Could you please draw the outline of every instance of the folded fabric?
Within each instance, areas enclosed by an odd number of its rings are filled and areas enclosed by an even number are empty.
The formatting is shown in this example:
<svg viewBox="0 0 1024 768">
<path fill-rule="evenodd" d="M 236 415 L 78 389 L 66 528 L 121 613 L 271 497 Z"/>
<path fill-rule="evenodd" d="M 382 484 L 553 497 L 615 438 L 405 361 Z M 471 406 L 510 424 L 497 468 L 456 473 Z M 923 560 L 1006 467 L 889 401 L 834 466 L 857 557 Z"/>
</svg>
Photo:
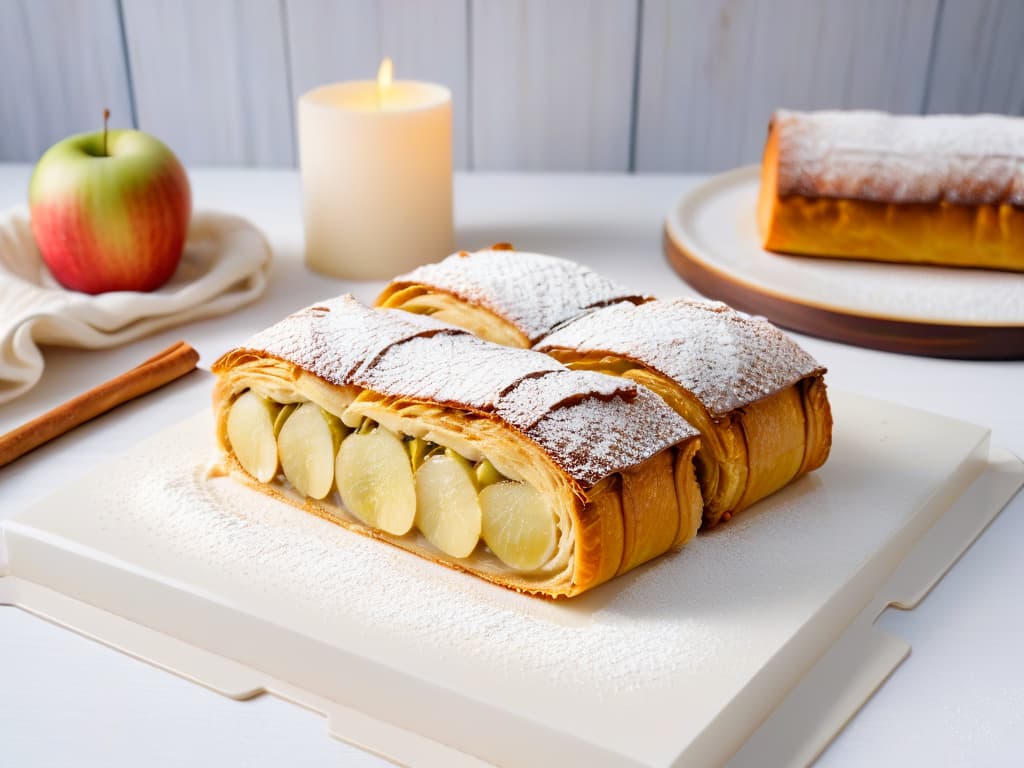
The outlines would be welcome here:
<svg viewBox="0 0 1024 768">
<path fill-rule="evenodd" d="M 65 289 L 57 283 L 42 260 L 31 231 L 28 212 L 21 208 L 0 215 L 0 404 L 10 400 L 31 388 L 41 377 L 45 364 L 40 345 L 58 345 L 85 348 L 103 348 L 119 345 L 172 326 L 229 312 L 257 298 L 265 289 L 271 258 L 270 246 L 261 231 L 241 217 L 211 212 L 198 212 L 193 215 L 180 265 L 171 280 L 158 291 L 147 293 L 123 291 L 91 295 Z"/>
</svg>

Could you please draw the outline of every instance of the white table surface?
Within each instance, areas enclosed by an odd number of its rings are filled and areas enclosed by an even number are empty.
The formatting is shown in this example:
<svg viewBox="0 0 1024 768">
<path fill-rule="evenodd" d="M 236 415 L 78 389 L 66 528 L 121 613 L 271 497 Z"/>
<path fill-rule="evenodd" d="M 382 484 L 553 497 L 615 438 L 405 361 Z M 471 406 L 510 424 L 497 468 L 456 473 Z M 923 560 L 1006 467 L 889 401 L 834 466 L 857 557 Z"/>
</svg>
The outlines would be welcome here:
<svg viewBox="0 0 1024 768">
<path fill-rule="evenodd" d="M 384 761 L 329 738 L 320 716 L 268 696 L 237 703 L 15 609 L 0 608 L 0 766 L 114 766 L 243 765 L 247 766 L 384 765 Z M 1024 765 L 1024 571 L 1024 495 L 1018 495 L 920 606 L 909 613 L 889 608 L 879 625 L 912 643 L 913 652 L 818 761 L 823 766 L 900 765 Z M 574 258 L 640 289 L 665 297 L 693 293 L 667 266 L 660 244 L 663 216 L 679 195 L 702 178 L 693 176 L 545 175 L 459 175 L 456 180 L 456 215 L 458 247 L 474 249 L 505 240 L 519 247 Z M 265 230 L 275 249 L 275 262 L 268 292 L 258 301 L 232 315 L 194 323 L 107 352 L 47 349 L 45 377 L 30 393 L 0 407 L 0 433 L 117 374 L 181 337 L 197 348 L 206 367 L 224 350 L 300 306 L 346 291 L 371 301 L 383 283 L 346 283 L 309 273 L 303 266 L 299 182 L 295 171 L 199 170 L 191 172 L 195 208 L 216 208 L 245 215 Z M 801 336 L 798 340 L 829 368 L 829 385 L 991 426 L 993 443 L 1024 456 L 1024 362 L 961 362 L 887 354 Z M 0 471 L 0 519 L 11 516 L 53 488 L 89 471 L 90 467 L 208 405 L 211 376 L 202 371 L 82 427 Z M 24 203 L 31 167 L 0 165 L 0 209 Z"/>
</svg>

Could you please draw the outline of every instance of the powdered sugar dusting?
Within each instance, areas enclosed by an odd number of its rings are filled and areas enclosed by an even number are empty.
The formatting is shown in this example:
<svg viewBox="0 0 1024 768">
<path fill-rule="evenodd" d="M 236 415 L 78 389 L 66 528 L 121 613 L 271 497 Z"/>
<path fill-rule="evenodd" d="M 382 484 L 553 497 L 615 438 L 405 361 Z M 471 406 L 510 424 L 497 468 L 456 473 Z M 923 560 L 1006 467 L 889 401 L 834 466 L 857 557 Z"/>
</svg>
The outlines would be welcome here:
<svg viewBox="0 0 1024 768">
<path fill-rule="evenodd" d="M 398 285 L 419 284 L 450 293 L 463 300 L 486 308 L 516 326 L 532 343 L 561 323 L 590 308 L 625 300 L 640 301 L 643 297 L 575 262 L 541 254 L 502 250 L 486 250 L 468 254 L 453 254 L 439 263 L 422 266 L 393 280 Z"/>
<path fill-rule="evenodd" d="M 636 400 L 628 401 L 618 398 L 607 400 L 590 397 L 566 407 L 552 410 L 525 432 L 559 461 L 562 467 L 586 486 L 618 470 L 636 466 L 666 447 L 698 434 L 696 430 L 674 412 L 662 399 L 644 387 L 638 387 Z"/>
<path fill-rule="evenodd" d="M 507 679 L 535 678 L 538 684 L 563 686 L 604 697 L 669 687 L 679 674 L 695 673 L 715 651 L 715 636 L 701 610 L 693 613 L 674 603 L 691 601 L 677 583 L 687 553 L 659 558 L 659 562 L 617 580 L 622 596 L 609 602 L 607 591 L 556 603 L 523 596 L 438 566 L 380 542 L 349 531 L 259 493 L 229 478 L 207 479 L 203 463 L 211 453 L 208 424 L 185 435 L 180 427 L 151 440 L 144 450 L 121 457 L 117 474 L 94 478 L 95 509 L 107 510 L 96 524 L 110 535 L 149 542 L 142 551 L 150 568 L 184 571 L 192 579 L 217 581 L 226 601 L 246 605 L 255 599 L 259 607 L 296 632 L 322 633 L 344 646 L 354 626 L 422 648 L 429 656 L 455 657 Z M 417 659 L 384 647 L 389 665 Z M 140 480 L 126 486 L 122 478 L 132 476 Z"/>
<path fill-rule="evenodd" d="M 812 197 L 847 198 L 896 203 L 932 203 L 940 201 L 974 205 L 1006 203 L 1024 206 L 1024 119 L 998 115 L 893 115 L 871 111 L 793 112 L 780 109 L 771 121 L 779 143 L 778 195 L 797 195 Z"/>
<path fill-rule="evenodd" d="M 664 374 L 695 395 L 713 415 L 720 416 L 778 391 L 809 375 L 824 372 L 823 368 L 793 340 L 765 320 L 732 309 L 721 303 L 677 299 L 636 305 L 623 303 L 596 310 L 564 326 L 537 344 L 537 350 L 572 349 L 586 353 L 609 353 L 637 361 Z"/>
<path fill-rule="evenodd" d="M 496 413 L 509 423 L 524 430 L 534 425 L 543 414 L 555 408 L 580 400 L 582 392 L 605 401 L 617 396 L 630 401 L 637 396 L 637 386 L 631 381 L 585 371 L 573 371 L 568 373 L 560 372 L 560 375 L 528 378 L 521 381 L 501 399 L 496 408 Z"/>
<path fill-rule="evenodd" d="M 539 352 L 496 345 L 423 316 L 391 310 L 369 308 L 346 296 L 301 310 L 253 338 L 244 348 L 264 351 L 338 385 L 354 385 L 385 395 L 492 413 L 537 442 L 564 471 L 585 489 L 612 473 L 635 465 L 697 432 L 655 397 L 636 397 L 637 387 L 598 373 L 580 374 Z"/>
<path fill-rule="evenodd" d="M 419 337 L 392 346 L 377 358 L 369 360 L 351 379 L 357 385 L 386 395 L 403 396 L 446 404 L 484 409 L 493 408 L 501 393 L 526 376 L 566 369 L 561 364 L 544 355 L 527 350 L 500 346 L 467 334 L 445 336 Z"/>
<path fill-rule="evenodd" d="M 251 338 L 241 348 L 265 353 L 293 363 L 336 385 L 347 385 L 356 368 L 390 345 L 423 334 L 445 333 L 462 335 L 466 332 L 422 316 L 397 311 L 369 309 L 347 294 L 302 309 Z"/>
</svg>

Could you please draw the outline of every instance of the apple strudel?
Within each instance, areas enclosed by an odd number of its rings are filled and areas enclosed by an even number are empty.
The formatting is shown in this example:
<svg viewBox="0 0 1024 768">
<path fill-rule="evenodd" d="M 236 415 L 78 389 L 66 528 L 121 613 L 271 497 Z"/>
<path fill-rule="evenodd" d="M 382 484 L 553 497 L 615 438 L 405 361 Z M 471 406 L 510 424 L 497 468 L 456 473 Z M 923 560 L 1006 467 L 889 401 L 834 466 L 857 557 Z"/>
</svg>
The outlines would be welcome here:
<svg viewBox="0 0 1024 768">
<path fill-rule="evenodd" d="M 700 443 L 696 431 L 651 392 L 631 381 L 586 371 L 573 371 L 542 353 L 499 346 L 432 319 L 395 311 L 369 308 L 346 296 L 303 309 L 222 356 L 214 365 L 217 436 L 229 469 L 249 484 L 347 528 L 383 540 L 421 556 L 519 591 L 554 596 L 574 596 L 690 540 L 699 526 L 702 506 L 692 461 Z"/>
<path fill-rule="evenodd" d="M 550 354 L 572 368 L 593 370 L 634 379 L 659 394 L 677 412 L 701 431 L 702 439 L 696 461 L 704 502 L 704 526 L 712 527 L 824 463 L 831 447 L 831 415 L 821 366 L 786 335 L 766 321 L 750 317 L 718 303 L 646 300 L 568 260 L 502 248 L 466 255 L 454 255 L 395 280 L 377 301 L 427 315 L 433 308 L 421 297 L 445 294 L 448 320 L 457 325 L 466 317 L 474 318 L 466 327 L 487 339 L 522 345 L 530 338 L 534 349 Z M 399 286 L 416 291 L 417 301 L 403 303 Z M 601 301 L 586 291 L 592 283 L 604 286 Z M 536 282 L 514 283 L 521 275 L 544 275 Z M 523 332 L 511 340 L 504 330 L 512 326 Z"/>
</svg>

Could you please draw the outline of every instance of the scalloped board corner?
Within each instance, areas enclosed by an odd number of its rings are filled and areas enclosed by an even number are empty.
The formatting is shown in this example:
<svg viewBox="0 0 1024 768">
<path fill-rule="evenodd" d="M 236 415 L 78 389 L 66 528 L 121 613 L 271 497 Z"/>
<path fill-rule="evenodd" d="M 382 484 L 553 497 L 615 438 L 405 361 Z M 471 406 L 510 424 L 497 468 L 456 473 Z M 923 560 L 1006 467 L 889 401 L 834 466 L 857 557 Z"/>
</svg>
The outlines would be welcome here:
<svg viewBox="0 0 1024 768">
<path fill-rule="evenodd" d="M 365 539 L 224 480 L 208 481 L 203 470 L 214 451 L 209 414 L 202 414 L 150 439 L 76 488 L 59 491 L 5 525 L 12 575 L 0 580 L 0 596 L 24 609 L 238 699 L 269 692 L 326 714 L 331 734 L 399 762 L 427 765 L 533 764 L 558 760 L 593 765 L 759 764 L 770 754 L 789 764 L 810 761 L 907 653 L 908 646 L 871 626 L 888 603 L 913 606 L 1024 483 L 1022 464 L 1003 452 L 989 454 L 987 429 L 851 394 L 833 392 L 836 432 L 833 456 L 823 469 L 671 555 L 572 601 L 542 601 L 517 595 Z M 141 476 L 130 488 L 115 478 Z M 162 468 L 139 475 L 145 464 Z"/>
</svg>

